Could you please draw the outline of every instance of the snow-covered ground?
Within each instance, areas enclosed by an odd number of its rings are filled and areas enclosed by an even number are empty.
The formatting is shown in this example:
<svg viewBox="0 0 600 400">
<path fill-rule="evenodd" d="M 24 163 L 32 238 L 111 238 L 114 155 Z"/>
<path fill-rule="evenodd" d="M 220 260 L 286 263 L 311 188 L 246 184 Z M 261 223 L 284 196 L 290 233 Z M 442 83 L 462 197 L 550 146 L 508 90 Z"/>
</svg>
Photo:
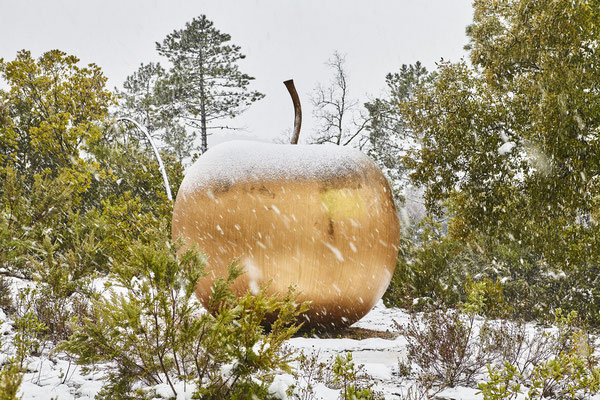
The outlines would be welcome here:
<svg viewBox="0 0 600 400">
<path fill-rule="evenodd" d="M 351 353 L 354 363 L 362 365 L 362 370 L 372 379 L 375 384 L 373 388 L 384 395 L 385 399 L 405 399 L 408 390 L 416 383 L 399 375 L 399 361 L 406 361 L 407 355 L 407 339 L 400 334 L 398 325 L 403 326 L 407 325 L 409 320 L 409 314 L 404 310 L 396 308 L 388 308 L 380 301 L 365 317 L 353 325 L 353 327 L 375 331 L 392 333 L 389 339 L 379 338 L 368 338 L 360 340 L 341 338 L 326 339 L 318 338 L 294 338 L 289 341 L 290 346 L 297 349 L 317 354 L 320 360 L 324 361 L 331 360 L 335 355 Z M 472 400 L 470 399 L 483 399 L 476 389 L 461 387 L 448 389 L 438 394 L 439 398 Z M 317 397 L 326 400 L 339 399 L 339 391 L 330 389 L 320 384 L 316 389 Z"/>
<path fill-rule="evenodd" d="M 329 361 L 338 354 L 352 353 L 355 364 L 362 364 L 364 371 L 375 381 L 375 389 L 384 393 L 386 399 L 400 399 L 402 391 L 410 382 L 403 381 L 398 375 L 398 361 L 406 358 L 406 339 L 400 335 L 394 321 L 404 325 L 408 320 L 408 315 L 405 311 L 394 308 L 386 308 L 381 302 L 354 327 L 370 330 L 391 333 L 383 336 L 390 338 L 371 337 L 360 340 L 345 338 L 317 338 L 297 337 L 290 340 L 288 344 L 291 348 L 310 354 L 317 354 L 320 361 Z M 72 399 L 91 400 L 102 387 L 103 366 L 98 366 L 97 370 L 84 375 L 81 367 L 69 362 L 65 356 L 60 354 L 48 355 L 48 349 L 40 356 L 30 356 L 27 360 L 27 372 L 24 377 L 21 389 L 22 399 L 52 399 L 63 400 Z M 10 320 L 0 310 L 0 333 L 4 337 L 2 341 L 4 345 L 0 354 L 0 363 L 13 352 L 9 345 L 13 333 Z M 288 375 L 277 376 L 272 388 L 273 392 L 281 393 L 285 399 L 285 389 L 291 384 L 295 383 L 292 377 Z M 316 390 L 317 398 L 328 400 L 338 398 L 340 392 L 322 385 L 317 385 Z M 462 388 L 447 392 L 449 398 L 464 399 L 478 398 L 473 389 Z M 186 393 L 181 390 L 180 399 L 191 398 L 192 392 L 188 386 Z M 164 390 L 165 399 L 169 397 L 171 390 Z"/>
<path fill-rule="evenodd" d="M 399 361 L 407 361 L 407 340 L 400 332 L 398 326 L 408 325 L 410 315 L 403 310 L 395 308 L 386 308 L 381 302 L 360 321 L 353 325 L 355 329 L 352 337 L 369 336 L 363 339 L 353 339 L 345 337 L 335 338 L 297 337 L 289 340 L 288 346 L 299 354 L 316 355 L 317 359 L 330 365 L 334 356 L 351 353 L 355 364 L 362 364 L 362 370 L 369 376 L 375 390 L 383 394 L 386 399 L 408 399 L 407 392 L 416 382 L 401 376 L 399 372 Z M 68 358 L 63 354 L 50 354 L 50 344 L 40 355 L 28 357 L 27 362 L 27 370 L 21 388 L 21 399 L 53 399 L 62 400 L 73 399 L 92 400 L 103 386 L 102 376 L 109 366 L 99 365 L 90 373 L 84 374 L 81 367 L 69 362 Z M 11 322 L 0 309 L 0 334 L 2 346 L 0 353 L 0 364 L 15 351 L 9 346 L 13 333 Z M 443 399 L 483 399 L 476 388 L 457 387 L 442 391 L 436 398 Z M 271 387 L 273 393 L 278 394 L 280 398 L 287 399 L 286 390 L 292 384 L 302 387 L 302 382 L 295 380 L 290 374 L 277 375 Z M 314 383 L 315 399 L 332 400 L 339 398 L 340 391 L 328 387 L 321 383 Z M 190 399 L 193 391 L 192 387 L 181 384 L 178 388 L 178 400 Z M 154 388 L 163 399 L 171 397 L 171 391 L 168 386 Z M 411 399 L 422 398 L 410 396 Z M 600 399 L 597 395 L 593 399 Z"/>
</svg>

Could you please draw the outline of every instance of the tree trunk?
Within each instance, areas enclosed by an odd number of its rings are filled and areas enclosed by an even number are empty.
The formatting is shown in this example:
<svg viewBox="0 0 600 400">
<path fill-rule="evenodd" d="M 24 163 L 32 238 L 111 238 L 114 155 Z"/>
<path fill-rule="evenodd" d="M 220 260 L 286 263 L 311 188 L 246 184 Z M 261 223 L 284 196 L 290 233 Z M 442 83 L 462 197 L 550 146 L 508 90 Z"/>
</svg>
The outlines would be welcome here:
<svg viewBox="0 0 600 400">
<path fill-rule="evenodd" d="M 207 151 L 208 147 L 207 141 L 206 108 L 206 104 L 207 96 L 205 91 L 204 70 L 204 60 L 201 48 L 198 54 L 199 67 L 200 75 L 199 83 L 200 93 L 200 100 L 201 102 L 200 107 L 201 129 L 201 153 L 203 154 Z"/>
<path fill-rule="evenodd" d="M 207 141 L 207 137 L 206 114 L 206 110 L 205 106 L 206 96 L 204 90 L 204 80 L 202 74 L 200 81 L 201 103 L 200 111 L 201 121 L 201 151 L 203 155 L 208 149 Z"/>
</svg>

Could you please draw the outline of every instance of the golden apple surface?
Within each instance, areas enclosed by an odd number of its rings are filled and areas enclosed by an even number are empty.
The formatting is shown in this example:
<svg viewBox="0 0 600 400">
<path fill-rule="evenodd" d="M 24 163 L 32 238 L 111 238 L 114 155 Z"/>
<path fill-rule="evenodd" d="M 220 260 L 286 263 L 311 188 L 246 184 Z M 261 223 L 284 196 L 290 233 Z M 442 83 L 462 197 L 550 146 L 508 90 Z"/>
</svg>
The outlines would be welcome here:
<svg viewBox="0 0 600 400">
<path fill-rule="evenodd" d="M 321 328 L 339 327 L 351 324 L 363 317 L 382 296 L 390 281 L 395 267 L 400 235 L 400 226 L 394 201 L 387 180 L 374 162 L 358 150 L 334 145 L 287 145 L 240 141 L 232 141 L 215 146 L 200 157 L 185 176 L 176 198 L 172 226 L 174 238 L 182 238 L 186 246 L 196 245 L 208 256 L 207 275 L 198 282 L 196 295 L 206 305 L 211 294 L 210 288 L 215 278 L 226 276 L 228 266 L 233 259 L 237 259 L 246 272 L 234 282 L 233 290 L 238 295 L 257 290 L 270 281 L 269 292 L 285 293 L 290 285 L 294 285 L 299 293 L 299 301 L 312 301 L 310 310 L 304 316 L 306 325 Z"/>
</svg>

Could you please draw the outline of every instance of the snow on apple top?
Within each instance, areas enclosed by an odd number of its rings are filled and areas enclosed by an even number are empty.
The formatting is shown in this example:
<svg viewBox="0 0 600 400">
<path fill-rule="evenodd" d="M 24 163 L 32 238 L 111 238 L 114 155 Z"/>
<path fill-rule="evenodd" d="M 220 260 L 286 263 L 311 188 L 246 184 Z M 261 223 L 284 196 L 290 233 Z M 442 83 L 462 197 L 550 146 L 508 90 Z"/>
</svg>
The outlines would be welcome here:
<svg viewBox="0 0 600 400">
<path fill-rule="evenodd" d="M 191 166 L 182 183 L 180 190 L 190 193 L 197 188 L 211 187 L 225 185 L 229 186 L 237 182 L 254 181 L 298 180 L 331 179 L 353 175 L 364 171 L 366 166 L 374 166 L 373 161 L 363 153 L 355 149 L 344 146 L 338 146 L 330 144 L 310 145 L 292 145 L 245 141 L 230 141 L 214 146 L 205 153 Z"/>
</svg>

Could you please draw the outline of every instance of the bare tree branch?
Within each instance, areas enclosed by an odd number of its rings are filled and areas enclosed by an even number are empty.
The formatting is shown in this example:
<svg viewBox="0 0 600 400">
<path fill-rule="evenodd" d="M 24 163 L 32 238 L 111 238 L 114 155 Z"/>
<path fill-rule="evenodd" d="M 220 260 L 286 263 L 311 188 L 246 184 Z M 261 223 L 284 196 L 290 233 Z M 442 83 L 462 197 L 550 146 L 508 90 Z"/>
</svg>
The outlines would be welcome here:
<svg viewBox="0 0 600 400">
<path fill-rule="evenodd" d="M 315 88 L 311 101 L 314 107 L 313 116 L 319 121 L 319 125 L 312 140 L 313 143 L 332 143 L 338 145 L 351 145 L 359 147 L 365 143 L 362 139 L 369 120 L 361 113 L 357 114 L 358 100 L 350 98 L 347 74 L 345 68 L 345 57 L 336 51 L 326 64 L 333 70 L 333 80 L 325 87 L 319 83 Z M 347 122 L 352 119 L 352 123 Z"/>
</svg>

